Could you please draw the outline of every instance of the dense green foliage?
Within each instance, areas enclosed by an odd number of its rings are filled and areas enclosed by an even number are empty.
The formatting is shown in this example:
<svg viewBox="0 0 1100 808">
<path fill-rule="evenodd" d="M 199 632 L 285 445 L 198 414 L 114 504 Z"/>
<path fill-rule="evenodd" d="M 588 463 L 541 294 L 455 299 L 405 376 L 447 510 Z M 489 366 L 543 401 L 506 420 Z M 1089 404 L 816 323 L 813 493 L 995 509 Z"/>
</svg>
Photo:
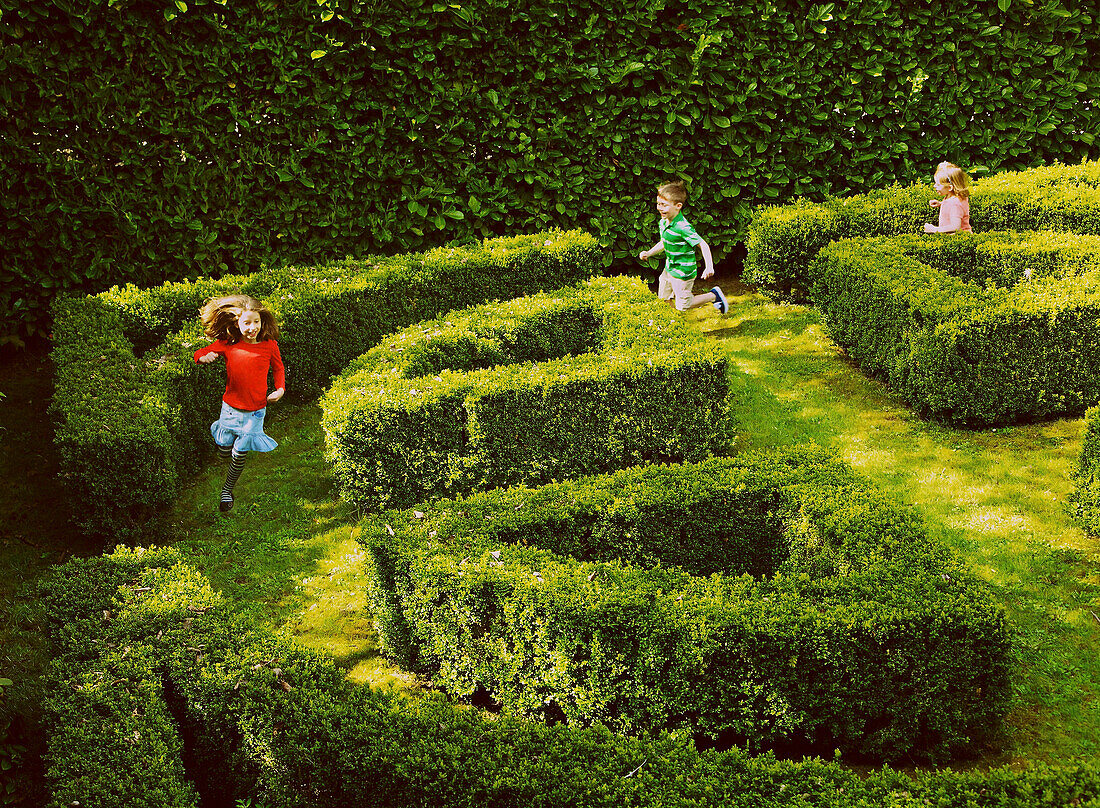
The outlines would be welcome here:
<svg viewBox="0 0 1100 808">
<path fill-rule="evenodd" d="M 651 462 L 701 458 L 731 446 L 734 426 L 726 419 L 734 371 L 676 311 L 654 297 L 640 280 L 622 277 L 594 280 L 575 288 L 450 313 L 439 320 L 423 322 L 390 336 L 347 368 L 321 400 L 328 456 L 333 463 L 337 485 L 347 500 L 370 508 L 411 505 L 429 498 L 518 483 L 535 484 Z"/>
<path fill-rule="evenodd" d="M 866 371 L 881 378 L 923 414 L 962 425 L 979 426 L 1081 411 L 1100 400 L 1100 338 L 1095 327 L 1100 313 L 1100 237 L 1026 232 L 946 236 L 912 235 L 835 241 L 822 250 L 811 265 L 812 292 L 829 334 Z"/>
<path fill-rule="evenodd" d="M 515 488 L 366 517 L 360 539 L 371 550 L 373 599 L 385 651 L 454 695 L 468 698 L 483 689 L 512 713 L 585 725 L 597 722 L 628 735 L 678 729 L 759 749 L 794 742 L 882 759 L 942 758 L 972 749 L 998 727 L 1008 696 L 1009 637 L 1003 614 L 987 590 L 949 552 L 928 538 L 922 524 L 822 450 L 791 450 L 676 466 L 653 466 L 534 489 Z"/>
<path fill-rule="evenodd" d="M 453 308 L 549 289 L 589 278 L 598 271 L 599 250 L 591 235 L 558 231 L 532 236 L 488 240 L 482 244 L 370 262 L 342 261 L 319 267 L 287 267 L 238 276 L 166 284 L 145 291 L 132 285 L 81 298 L 62 298 L 56 303 L 53 360 L 58 371 L 52 407 L 60 419 L 56 439 L 62 456 L 62 472 L 86 528 L 110 535 L 122 535 L 145 522 L 150 513 L 172 500 L 209 445 L 209 424 L 216 419 L 225 380 L 223 363 L 202 367 L 193 361 L 193 350 L 206 343 L 196 316 L 204 298 L 241 291 L 262 299 L 276 314 L 283 330 L 280 341 L 289 392 L 312 396 L 350 361 L 386 334 Z"/>
<path fill-rule="evenodd" d="M 51 729 L 51 749 L 48 776 L 52 782 L 53 805 L 96 804 L 131 808 L 161 806 L 168 808 L 191 808 L 198 805 L 197 794 L 187 779 L 181 759 L 182 741 L 164 700 L 161 670 L 151 649 L 130 647 L 123 651 L 114 650 L 76 668 L 77 674 L 54 678 L 45 710 L 60 718 Z"/>
<path fill-rule="evenodd" d="M 950 9 L 874 0 L 823 3 L 693 0 L 648 3 L 541 0 L 519 6 L 508 0 L 380 4 L 357 0 L 188 0 L 0 0 L 0 119 L 3 263 L 0 267 L 0 337 L 42 329 L 49 300 L 60 291 L 97 291 L 129 280 L 148 287 L 169 279 L 255 271 L 263 260 L 311 264 L 345 256 L 420 250 L 447 242 L 561 226 L 595 232 L 609 262 L 627 259 L 653 237 L 650 205 L 655 185 L 674 172 L 691 180 L 693 223 L 721 252 L 740 240 L 752 205 L 802 195 L 859 192 L 928 174 L 940 159 L 1004 170 L 1097 155 L 1100 15 L 1064 0 L 984 0 Z"/>
<path fill-rule="evenodd" d="M 13 680 L 0 677 L 0 805 L 6 806 L 14 804 L 19 800 L 18 786 L 12 775 L 23 761 L 26 750 L 22 744 L 17 743 L 13 736 L 13 719 L 5 698 L 6 689 L 14 684 Z"/>
<path fill-rule="evenodd" d="M 1098 473 L 1100 469 L 1100 405 L 1089 409 L 1085 415 L 1086 428 L 1080 456 L 1072 474 L 1075 487 L 1069 498 L 1069 508 L 1076 522 L 1087 532 L 1093 536 L 1100 536 L 1100 481 Z"/>
<path fill-rule="evenodd" d="M 188 633 L 181 625 L 219 600 L 196 572 L 179 566 L 179 555 L 173 550 L 121 550 L 57 569 L 42 585 L 43 605 L 58 652 L 48 674 L 47 716 L 51 718 L 47 764 L 54 806 L 110 804 L 119 808 L 186 808 L 198 805 L 198 796 L 187 778 L 181 758 L 183 742 L 163 695 L 163 652 Z"/>
<path fill-rule="evenodd" d="M 476 711 L 456 709 L 434 695 L 413 701 L 350 685 L 331 661 L 286 639 L 240 625 L 203 580 L 171 551 L 138 549 L 68 563 L 56 569 L 42 592 L 60 654 L 51 676 L 58 697 L 50 705 L 56 728 L 50 743 L 52 808 L 78 803 L 128 808 L 173 808 L 195 804 L 195 794 L 223 803 L 248 799 L 272 808 L 330 808 L 493 805 L 501 808 L 661 806 L 775 808 L 805 805 L 863 808 L 870 806 L 967 805 L 976 808 L 1094 808 L 1100 804 L 1100 771 L 1090 765 L 965 773 L 948 771 L 908 776 L 886 769 L 864 777 L 821 759 L 796 763 L 737 751 L 699 751 L 687 738 L 665 734 L 648 739 L 617 736 L 602 728 L 549 727 L 507 715 L 487 719 Z"/>
<path fill-rule="evenodd" d="M 748 229 L 745 279 L 776 300 L 812 301 L 809 268 L 820 249 L 836 239 L 921 233 L 925 222 L 934 222 L 937 214 L 927 203 L 939 196 L 929 184 L 906 187 L 893 187 L 846 198 L 831 198 L 818 204 L 804 199 L 786 205 L 758 208 Z M 1004 230 L 1049 230 L 1100 235 L 1100 162 L 1095 161 L 1072 165 L 1055 165 L 1018 172 L 1006 172 L 974 183 L 970 200 L 971 225 L 976 233 Z"/>
</svg>

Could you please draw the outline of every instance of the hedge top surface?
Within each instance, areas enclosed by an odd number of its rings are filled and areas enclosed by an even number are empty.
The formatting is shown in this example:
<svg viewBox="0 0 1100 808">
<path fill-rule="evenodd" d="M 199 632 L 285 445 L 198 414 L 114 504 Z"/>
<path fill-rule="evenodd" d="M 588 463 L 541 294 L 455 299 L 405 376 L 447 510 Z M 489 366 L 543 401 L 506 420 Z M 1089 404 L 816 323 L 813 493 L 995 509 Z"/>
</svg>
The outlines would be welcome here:
<svg viewBox="0 0 1100 808">
<path fill-rule="evenodd" d="M 489 239 L 472 246 L 436 248 L 423 253 L 386 257 L 330 261 L 314 266 L 291 265 L 267 268 L 254 273 L 166 283 L 145 289 L 132 284 L 116 286 L 96 295 L 58 299 L 63 312 L 84 301 L 99 301 L 103 311 L 116 311 L 122 319 L 125 336 L 137 352 L 148 348 L 196 317 L 202 302 L 209 297 L 238 291 L 264 300 L 277 315 L 295 307 L 294 303 L 304 292 L 310 298 L 383 289 L 392 281 L 406 281 L 411 277 L 435 278 L 442 266 L 467 265 L 479 272 L 506 273 L 520 267 L 535 254 L 554 260 L 570 259 L 579 250 L 596 251 L 595 239 L 581 231 L 551 231 L 547 233 Z M 109 333 L 111 329 L 81 322 L 71 323 L 59 317 L 56 343 L 78 343 L 90 333 Z"/>
<path fill-rule="evenodd" d="M 748 239 L 753 240 L 753 231 L 772 222 L 792 223 L 803 220 L 822 222 L 843 229 L 846 236 L 899 234 L 916 228 L 933 215 L 927 200 L 939 198 L 931 184 L 922 182 L 906 186 L 893 185 L 863 194 L 840 197 L 831 196 L 820 202 L 803 198 L 777 205 L 761 205 L 754 210 Z M 1014 172 L 1005 172 L 973 181 L 970 198 L 972 223 L 986 230 L 1003 229 L 1005 216 L 1015 209 L 1024 209 L 1037 216 L 1044 207 L 1055 209 L 1062 208 L 1075 201 L 1090 209 L 1100 208 L 1100 159 L 1069 166 L 1058 164 Z M 1099 210 L 1092 218 L 1100 217 Z"/>
<path fill-rule="evenodd" d="M 935 322 L 1008 310 L 1031 314 L 1042 312 L 1055 316 L 1061 311 L 1100 304 L 1100 237 L 1047 231 L 1041 232 L 994 232 L 942 237 L 909 234 L 858 239 L 842 239 L 829 244 L 822 253 L 821 261 L 844 260 L 909 302 L 910 306 Z"/>
<path fill-rule="evenodd" d="M 513 379 L 533 383 L 579 373 L 606 373 L 619 362 L 633 362 L 643 355 L 650 366 L 672 351 L 679 355 L 704 350 L 701 338 L 678 314 L 658 305 L 640 280 L 625 277 L 593 279 L 584 284 L 520 299 L 467 308 L 407 328 L 391 336 L 352 363 L 341 373 L 323 399 L 326 424 L 336 424 L 365 400 L 378 402 L 396 397 L 434 396 L 463 387 L 475 387 L 488 383 L 507 388 Z"/>
<path fill-rule="evenodd" d="M 930 185 L 918 184 L 904 187 L 895 186 L 845 198 L 831 197 L 820 203 L 802 199 L 784 205 L 759 207 L 755 210 L 747 237 L 746 278 L 768 294 L 783 299 L 805 300 L 813 283 L 807 274 L 810 262 L 824 245 L 835 239 L 918 233 L 934 214 L 927 201 L 938 196 Z M 970 194 L 971 223 L 976 233 L 1003 230 L 1049 230 L 1100 235 L 1100 160 L 1072 166 L 1054 165 L 1017 172 L 1008 172 L 975 181 Z"/>
<path fill-rule="evenodd" d="M 781 543 L 781 525 L 807 520 L 817 554 L 790 559 L 763 575 L 717 587 L 732 587 L 743 597 L 750 588 L 760 597 L 782 591 L 811 590 L 813 610 L 839 605 L 855 594 L 873 600 L 908 600 L 904 592 L 948 590 L 943 576 L 970 579 L 955 556 L 928 536 L 917 516 L 882 494 L 826 449 L 794 447 L 769 452 L 748 452 L 733 458 L 713 458 L 698 464 L 653 465 L 533 488 L 519 486 L 420 505 L 417 509 L 393 510 L 363 517 L 359 542 L 427 558 L 434 554 L 494 564 L 503 545 L 515 545 L 516 552 L 568 565 L 579 564 L 587 576 L 593 565 L 641 564 L 659 577 L 684 583 L 692 576 L 720 574 L 732 583 L 746 571 L 714 560 L 729 540 L 724 531 L 738 531 L 738 525 L 725 523 L 708 533 L 701 528 L 710 520 L 700 515 L 678 514 L 676 518 L 688 518 L 713 546 L 693 547 L 690 542 L 659 541 L 668 524 L 637 524 L 643 532 L 623 546 L 600 535 L 627 512 L 633 522 L 669 499 L 730 501 L 745 496 L 760 503 Z M 901 588 L 882 587 L 885 575 Z"/>
</svg>

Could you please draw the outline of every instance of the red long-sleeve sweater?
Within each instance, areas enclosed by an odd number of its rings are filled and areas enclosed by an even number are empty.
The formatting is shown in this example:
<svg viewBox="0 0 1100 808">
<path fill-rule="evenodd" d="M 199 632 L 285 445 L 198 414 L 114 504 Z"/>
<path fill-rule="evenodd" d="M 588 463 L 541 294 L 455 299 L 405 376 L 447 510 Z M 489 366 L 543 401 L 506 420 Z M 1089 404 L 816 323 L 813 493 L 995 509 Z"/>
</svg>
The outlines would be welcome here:
<svg viewBox="0 0 1100 808">
<path fill-rule="evenodd" d="M 267 406 L 268 382 L 268 370 L 274 368 L 274 389 L 285 388 L 285 372 L 277 342 L 271 339 L 252 343 L 242 340 L 230 345 L 220 339 L 194 353 L 196 363 L 202 356 L 212 353 L 225 355 L 227 367 L 227 383 L 223 401 L 236 409 L 254 412 Z"/>
</svg>

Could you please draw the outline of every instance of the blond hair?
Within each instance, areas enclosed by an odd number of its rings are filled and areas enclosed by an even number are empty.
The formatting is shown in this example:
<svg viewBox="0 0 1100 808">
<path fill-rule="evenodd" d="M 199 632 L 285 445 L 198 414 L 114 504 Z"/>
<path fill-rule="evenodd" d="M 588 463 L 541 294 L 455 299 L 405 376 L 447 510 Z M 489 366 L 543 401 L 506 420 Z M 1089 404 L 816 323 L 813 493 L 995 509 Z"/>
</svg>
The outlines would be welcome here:
<svg viewBox="0 0 1100 808">
<path fill-rule="evenodd" d="M 664 184 L 659 187 L 657 194 L 673 203 L 677 203 L 683 205 L 687 200 L 687 191 L 685 183 L 681 180 L 677 179 Z"/>
<path fill-rule="evenodd" d="M 261 301 L 244 294 L 236 294 L 207 300 L 200 310 L 199 314 L 206 337 L 212 340 L 220 339 L 231 344 L 242 340 L 242 335 L 236 323 L 245 310 L 259 313 L 261 324 L 257 342 L 278 338 L 279 332 L 277 321 L 271 311 L 267 309 Z"/>
<path fill-rule="evenodd" d="M 949 194 L 966 199 L 970 194 L 971 179 L 959 166 L 947 161 L 939 163 L 933 178 L 941 184 L 949 187 Z"/>
</svg>

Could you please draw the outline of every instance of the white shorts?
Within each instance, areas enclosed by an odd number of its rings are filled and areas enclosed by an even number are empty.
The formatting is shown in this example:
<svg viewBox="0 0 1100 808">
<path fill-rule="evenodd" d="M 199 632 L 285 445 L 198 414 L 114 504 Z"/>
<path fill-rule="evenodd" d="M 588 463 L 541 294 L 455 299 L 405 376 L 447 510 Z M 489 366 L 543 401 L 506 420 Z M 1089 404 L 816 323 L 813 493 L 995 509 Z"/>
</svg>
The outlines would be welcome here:
<svg viewBox="0 0 1100 808">
<path fill-rule="evenodd" d="M 690 308 L 694 299 L 693 286 L 695 278 L 684 280 L 673 277 L 665 269 L 659 278 L 658 297 L 663 300 L 675 300 L 675 306 L 678 311 L 685 311 Z"/>
</svg>

